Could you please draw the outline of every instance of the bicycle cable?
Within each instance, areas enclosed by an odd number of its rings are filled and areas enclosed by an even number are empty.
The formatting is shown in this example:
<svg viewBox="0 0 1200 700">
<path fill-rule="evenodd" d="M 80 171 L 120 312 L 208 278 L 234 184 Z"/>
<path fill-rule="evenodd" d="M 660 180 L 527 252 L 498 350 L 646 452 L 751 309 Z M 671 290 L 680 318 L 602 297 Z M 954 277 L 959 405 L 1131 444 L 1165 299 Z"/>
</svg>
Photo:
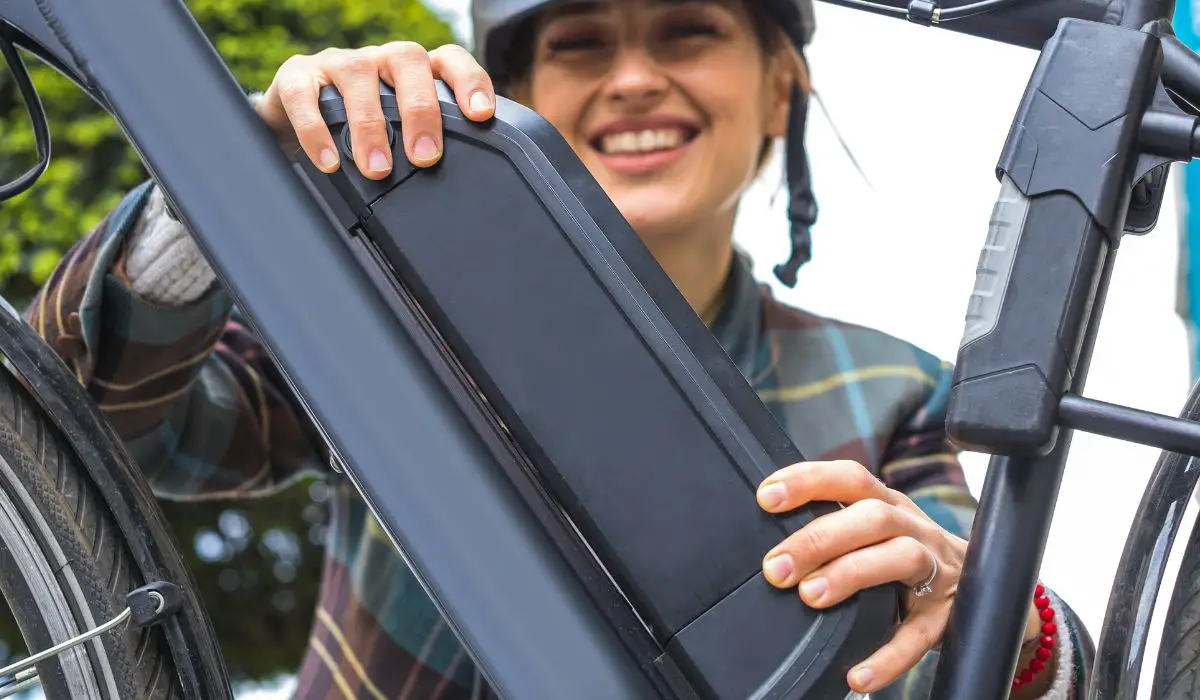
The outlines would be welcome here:
<svg viewBox="0 0 1200 700">
<path fill-rule="evenodd" d="M 917 23 L 934 25 L 990 12 L 1017 5 L 1029 0 L 983 0 L 955 7 L 943 8 L 935 0 L 911 0 L 906 7 L 893 6 L 865 0 L 834 0 L 835 4 L 872 11 L 873 12 L 907 19 Z"/>
<path fill-rule="evenodd" d="M 31 80 L 28 72 L 16 48 L 7 36 L 0 32 L 0 52 L 8 66 L 32 121 L 35 139 L 35 147 L 39 162 L 27 172 L 10 182 L 0 186 L 0 204 L 29 189 L 41 176 L 49 165 L 51 145 L 50 134 L 44 110 L 38 94 Z"/>
</svg>

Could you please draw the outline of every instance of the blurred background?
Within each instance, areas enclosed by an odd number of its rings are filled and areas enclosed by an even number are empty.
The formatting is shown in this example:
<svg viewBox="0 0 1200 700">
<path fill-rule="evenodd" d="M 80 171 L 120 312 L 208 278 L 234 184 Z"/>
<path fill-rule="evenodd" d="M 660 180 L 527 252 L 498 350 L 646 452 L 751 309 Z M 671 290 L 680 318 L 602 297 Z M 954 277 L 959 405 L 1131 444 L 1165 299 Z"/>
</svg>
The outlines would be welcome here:
<svg viewBox="0 0 1200 700">
<path fill-rule="evenodd" d="M 1036 56 L 1032 52 L 818 3 L 818 32 L 809 56 L 815 86 L 828 113 L 814 104 L 808 139 L 821 218 L 814 232 L 814 256 L 795 289 L 780 288 L 769 270 L 787 254 L 785 203 L 778 160 L 744 203 L 738 225 L 737 242 L 755 258 L 759 279 L 775 285 L 778 296 L 812 311 L 880 328 L 953 361 L 987 220 L 998 189 L 993 169 Z M 327 488 L 310 481 L 266 502 L 164 505 L 186 547 L 239 687 L 239 698 L 284 697 L 306 641 L 316 592 Z M 0 293 L 19 303 L 39 285 L 71 242 L 90 228 L 145 172 L 111 120 L 61 78 L 38 66 L 34 75 L 53 129 L 54 159 L 40 186 L 0 209 Z M 1187 324 L 1177 312 L 1179 281 L 1186 272 L 1185 200 L 1177 171 L 1157 229 L 1146 237 L 1126 239 L 1119 255 L 1086 393 L 1095 398 L 1173 415 L 1181 408 L 1191 382 Z M 188 0 L 189 7 L 246 88 L 263 89 L 280 63 L 291 54 L 407 38 L 431 47 L 453 40 L 470 42 L 466 0 L 391 0 L 379 4 L 351 0 Z M 1080 434 L 1075 439 L 1045 557 L 1042 577 L 1078 611 L 1097 638 L 1124 540 L 1158 453 L 1151 449 Z M 9 76 L 0 74 L 0 181 L 10 178 L 33 163 L 33 136 Z M 971 485 L 977 494 L 986 472 L 986 457 L 964 456 Z M 867 176 L 860 175 L 834 134 L 839 131 Z M 1177 544 L 1185 543 L 1195 514 L 1192 506 Z M 1157 636 L 1169 592 L 1161 596 L 1153 638 Z M 11 623 L 0 618 L 0 640 L 13 639 Z M 1149 662 L 1142 688 L 1146 695 L 1153 662 Z"/>
</svg>

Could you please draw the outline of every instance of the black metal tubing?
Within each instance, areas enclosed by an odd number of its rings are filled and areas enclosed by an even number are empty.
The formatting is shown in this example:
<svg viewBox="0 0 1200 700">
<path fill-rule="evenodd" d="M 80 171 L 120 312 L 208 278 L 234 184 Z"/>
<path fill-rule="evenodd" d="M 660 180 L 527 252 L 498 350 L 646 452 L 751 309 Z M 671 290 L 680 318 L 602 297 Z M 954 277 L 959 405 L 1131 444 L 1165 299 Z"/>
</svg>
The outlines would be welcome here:
<svg viewBox="0 0 1200 700">
<path fill-rule="evenodd" d="M 1200 456 L 1200 424 L 1191 419 L 1173 417 L 1068 394 L 1062 398 L 1059 408 L 1059 421 L 1061 425 L 1082 431 L 1101 435 L 1193 456 Z"/>
<path fill-rule="evenodd" d="M 1073 435 L 1071 428 L 1062 428 L 1050 452 L 1034 458 L 995 456 L 991 459 L 976 514 L 950 622 L 942 641 L 942 653 L 930 700 L 1004 700 L 1009 696 L 1025 623 L 1042 560 Z M 1106 257 L 1079 359 L 1074 389 L 1080 391 L 1085 383 L 1115 256 L 1111 253 Z"/>
<path fill-rule="evenodd" d="M 942 652 L 931 700 L 1003 700 L 1009 696 L 1025 623 L 1052 519 L 1071 439 L 1071 431 L 1064 430 L 1050 454 L 1037 458 L 993 457 L 989 465 L 959 584 L 951 621 L 941 643 Z"/>
<path fill-rule="evenodd" d="M 56 36 L 73 54 L 87 57 L 85 79 L 101 88 L 114 114 L 258 330 L 384 525 L 494 688 L 510 698 L 654 698 L 650 684 L 478 438 L 413 341 L 393 320 L 390 309 L 358 266 L 337 231 L 291 169 L 268 130 L 250 108 L 237 83 L 182 3 L 115 0 L 103 3 L 46 0 L 56 14 Z"/>
<path fill-rule="evenodd" d="M 1026 0 L 1013 6 L 936 24 L 938 28 L 1032 49 L 1039 49 L 1054 33 L 1060 19 L 1067 17 L 1096 21 L 1103 20 L 1114 0 Z M 897 11 L 907 10 L 909 4 L 908 0 L 869 0 L 873 4 L 883 6 L 889 9 L 873 9 L 855 0 L 821 0 L 826 3 L 898 18 Z M 944 9 L 973 4 L 976 0 L 961 0 L 957 2 L 938 2 Z"/>
</svg>

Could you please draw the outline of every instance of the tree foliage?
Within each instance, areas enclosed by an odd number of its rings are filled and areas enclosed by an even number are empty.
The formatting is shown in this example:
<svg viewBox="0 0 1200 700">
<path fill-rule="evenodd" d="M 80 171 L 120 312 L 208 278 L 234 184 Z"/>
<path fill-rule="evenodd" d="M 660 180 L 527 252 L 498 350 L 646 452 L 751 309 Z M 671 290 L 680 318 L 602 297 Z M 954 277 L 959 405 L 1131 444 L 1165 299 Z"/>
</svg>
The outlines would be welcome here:
<svg viewBox="0 0 1200 700">
<path fill-rule="evenodd" d="M 52 136 L 52 161 L 39 183 L 30 191 L 0 206 L 0 292 L 11 299 L 27 298 L 45 280 L 67 248 L 110 210 L 124 193 L 146 177 L 146 171 L 112 118 L 62 75 L 34 61 L 27 61 L 47 114 Z M 454 40 L 449 25 L 417 0 L 366 2 L 359 0 L 185 0 L 189 8 L 237 79 L 248 91 L 266 89 L 280 64 L 294 54 L 315 52 L 330 46 L 354 47 L 382 43 L 400 38 L 416 41 L 430 48 Z M 0 181 L 8 182 L 36 163 L 33 131 L 14 81 L 8 71 L 0 71 Z"/>
<path fill-rule="evenodd" d="M 304 482 L 268 500 L 234 503 L 164 503 L 164 510 L 175 529 L 205 599 L 234 679 L 263 680 L 295 669 L 307 640 L 319 583 L 321 537 L 329 491 L 321 482 Z M 70 245 L 99 222 L 124 194 L 148 175 L 114 120 L 64 77 L 30 59 L 27 64 L 46 111 L 52 134 L 52 161 L 42 179 L 26 194 L 0 205 L 0 293 L 19 306 L 48 276 Z M 449 26 L 417 0 L 366 2 L 359 0 L 186 0 L 186 4 L 246 91 L 266 89 L 279 65 L 292 54 L 315 52 L 329 46 L 356 47 L 400 39 L 414 40 L 429 48 L 454 40 Z M 25 108 L 9 72 L 0 70 L 0 181 L 8 182 L 35 163 L 34 137 Z M 24 651 L 6 606 L 0 605 L 0 659 Z"/>
</svg>

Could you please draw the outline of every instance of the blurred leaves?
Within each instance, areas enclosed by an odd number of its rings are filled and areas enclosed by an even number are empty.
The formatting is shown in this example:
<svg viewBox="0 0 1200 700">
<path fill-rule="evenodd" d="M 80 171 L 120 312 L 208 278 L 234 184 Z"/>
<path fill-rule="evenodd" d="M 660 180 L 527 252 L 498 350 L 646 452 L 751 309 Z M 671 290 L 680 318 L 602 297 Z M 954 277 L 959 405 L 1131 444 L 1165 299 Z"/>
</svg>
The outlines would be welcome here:
<svg viewBox="0 0 1200 700">
<path fill-rule="evenodd" d="M 329 495 L 324 483 L 308 481 L 267 500 L 232 503 L 163 503 L 207 603 L 234 679 L 262 680 L 295 670 L 307 641 L 319 584 L 322 537 Z M 114 121 L 62 75 L 28 57 L 26 62 L 45 109 L 52 136 L 52 160 L 41 180 L 28 192 L 0 206 L 0 293 L 19 306 L 46 279 L 69 246 L 98 223 L 126 191 L 147 177 L 146 171 Z M 413 40 L 429 48 L 455 40 L 448 25 L 417 0 L 366 2 L 359 0 L 189 0 L 185 2 L 245 90 L 265 90 L 279 65 L 292 54 L 316 52 L 329 46 L 354 47 L 400 39 Z M 0 67 L 0 181 L 7 182 L 28 170 L 36 161 L 33 133 L 24 105 L 10 73 Z M 0 659 L 23 649 L 5 605 L 0 607 Z"/>
<path fill-rule="evenodd" d="M 31 58 L 25 59 L 46 111 L 52 138 L 52 159 L 46 173 L 32 190 L 0 206 L 0 295 L 25 300 L 46 279 L 56 259 L 81 235 L 98 223 L 126 191 L 145 178 L 147 173 L 114 121 L 66 78 Z M 417 0 L 366 2 L 359 0 L 188 0 L 186 4 L 246 91 L 266 89 L 280 64 L 295 53 L 314 53 L 329 46 L 356 47 L 401 39 L 412 40 L 431 48 L 454 40 L 449 25 Z M 26 110 L 10 73 L 0 69 L 0 181 L 9 182 L 36 164 L 33 132 Z"/>
</svg>

